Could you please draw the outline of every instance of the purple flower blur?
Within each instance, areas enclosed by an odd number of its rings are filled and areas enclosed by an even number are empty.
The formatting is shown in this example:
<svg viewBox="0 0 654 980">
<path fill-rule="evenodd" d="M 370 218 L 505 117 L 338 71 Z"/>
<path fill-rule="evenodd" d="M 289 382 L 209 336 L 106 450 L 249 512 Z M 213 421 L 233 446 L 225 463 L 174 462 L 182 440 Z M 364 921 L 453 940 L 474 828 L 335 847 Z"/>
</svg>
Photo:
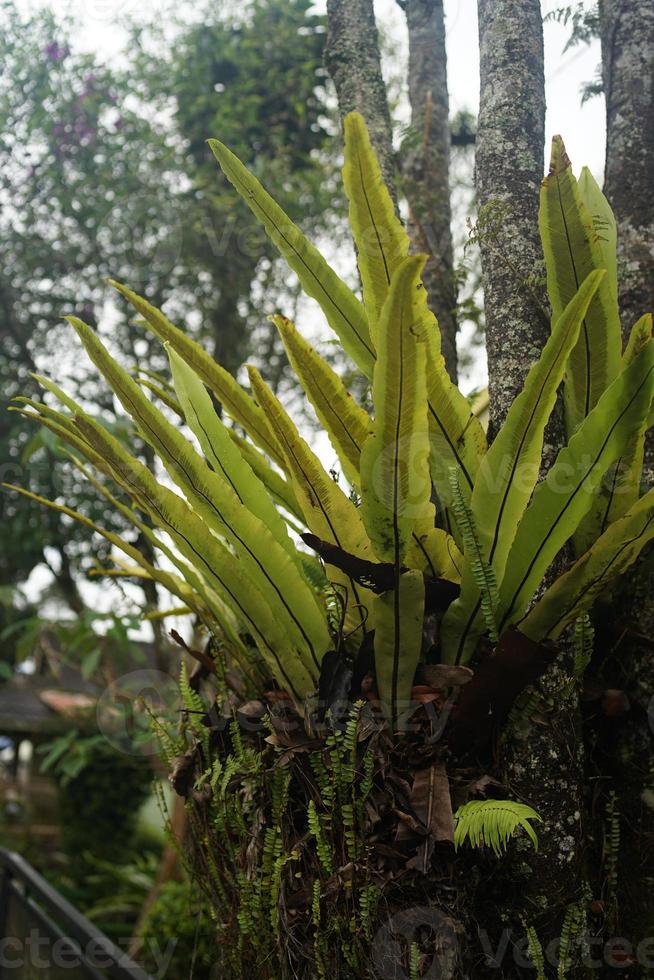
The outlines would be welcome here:
<svg viewBox="0 0 654 980">
<path fill-rule="evenodd" d="M 47 44 L 43 50 L 43 53 L 47 59 L 54 63 L 60 63 L 71 54 L 68 45 L 60 45 L 57 41 L 52 41 Z"/>
</svg>

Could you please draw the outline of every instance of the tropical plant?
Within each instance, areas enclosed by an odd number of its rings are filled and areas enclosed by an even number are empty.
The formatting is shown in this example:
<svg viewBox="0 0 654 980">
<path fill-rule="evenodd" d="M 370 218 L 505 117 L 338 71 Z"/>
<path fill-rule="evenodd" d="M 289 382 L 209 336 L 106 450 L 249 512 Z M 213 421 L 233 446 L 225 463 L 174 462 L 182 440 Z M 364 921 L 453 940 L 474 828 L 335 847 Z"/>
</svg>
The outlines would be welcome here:
<svg viewBox="0 0 654 980">
<path fill-rule="evenodd" d="M 467 840 L 474 847 L 490 846 L 498 857 L 506 852 L 509 841 L 519 829 L 523 829 L 536 850 L 538 846 L 538 839 L 530 821 L 541 819 L 537 813 L 529 806 L 508 800 L 474 800 L 467 803 L 454 814 L 455 823 L 454 842 L 456 849 Z"/>
<path fill-rule="evenodd" d="M 110 536 L 143 576 L 153 576 L 199 617 L 257 688 L 271 675 L 301 710 L 316 689 L 323 656 L 334 646 L 334 606 L 340 607 L 350 653 L 373 630 L 378 695 L 394 725 L 399 724 L 420 662 L 468 663 L 484 635 L 503 644 L 517 626 L 534 641 L 555 638 L 638 553 L 654 533 L 652 495 L 639 498 L 642 446 L 652 394 L 654 363 L 650 316 L 638 322 L 621 362 L 614 251 L 608 206 L 587 172 L 577 186 L 560 140 L 555 140 L 550 176 L 544 181 L 541 220 L 553 310 L 552 335 L 490 449 L 469 404 L 444 371 L 436 319 L 427 308 L 420 280 L 424 257 L 407 255 L 408 240 L 383 183 L 360 116 L 347 118 L 344 177 L 363 290 L 360 302 L 233 154 L 216 140 L 210 144 L 225 173 L 260 220 L 361 371 L 371 382 L 373 418 L 350 397 L 342 382 L 286 318 L 274 318 L 297 375 L 328 434 L 356 500 L 328 474 L 256 369 L 250 368 L 251 395 L 165 317 L 127 287 L 115 284 L 164 344 L 170 360 L 175 392 L 165 398 L 198 439 L 202 454 L 107 351 L 93 330 L 76 317 L 68 318 L 87 351 L 183 496 L 152 475 L 103 425 L 46 378 L 37 379 L 61 404 L 61 410 L 26 399 L 20 409 L 62 437 L 87 476 L 81 457 L 131 497 L 133 507 L 116 502 L 123 514 L 174 564 L 175 572 L 153 567 L 129 542 Z M 570 439 L 543 482 L 537 483 L 544 430 L 564 375 Z M 581 528 L 590 545 L 576 564 L 527 612 L 555 556 Z M 321 583 L 317 567 L 289 537 L 289 524 L 305 526 L 328 571 Z M 436 609 L 442 618 L 441 642 L 423 657 L 423 622 Z M 205 384 L 251 440 L 246 441 L 217 414 Z M 106 536 L 110 534 L 60 504 L 50 504 Z M 601 479 L 614 463 L 617 471 L 607 490 Z"/>
<path fill-rule="evenodd" d="M 551 335 L 490 447 L 477 417 L 444 368 L 437 320 L 428 309 L 420 278 L 425 258 L 411 255 L 360 116 L 346 117 L 344 180 L 362 287 L 359 300 L 229 149 L 214 140 L 210 145 L 223 171 L 263 226 L 370 385 L 371 415 L 352 398 L 342 380 L 284 316 L 273 317 L 296 374 L 341 463 L 343 483 L 329 473 L 256 369 L 249 368 L 250 393 L 156 308 L 122 284 L 113 283 L 168 352 L 173 385 L 146 390 L 111 356 L 92 329 L 75 316 L 68 319 L 87 352 L 168 474 L 160 479 L 124 447 L 105 426 L 46 377 L 38 376 L 48 400 L 21 399 L 18 410 L 61 437 L 79 469 L 164 558 L 157 567 L 130 543 L 60 503 L 14 488 L 81 522 L 126 554 L 132 574 L 155 578 L 207 627 L 212 639 L 193 680 L 183 673 L 184 733 L 160 729 L 177 790 L 199 805 L 195 831 L 217 909 L 238 905 L 236 956 L 261 963 L 260 934 L 270 920 L 278 938 L 288 914 L 285 903 L 300 879 L 315 889 L 304 896 L 318 975 L 330 975 L 332 931 L 357 932 L 344 957 L 353 971 L 371 934 L 373 898 L 379 895 L 380 873 L 360 843 L 381 812 L 416 840 L 410 873 L 427 874 L 434 843 L 453 840 L 452 814 L 443 751 L 461 757 L 488 739 L 517 696 L 558 656 L 554 643 L 654 536 L 654 489 L 641 495 L 642 444 L 654 390 L 654 350 L 651 317 L 640 319 L 621 357 L 610 212 L 602 194 L 586 173 L 577 185 L 560 139 L 554 139 L 551 172 L 542 185 L 541 224 L 552 310 Z M 241 721 L 257 720 L 254 745 L 207 707 L 195 689 L 211 673 L 220 691 L 239 697 Z M 569 439 L 542 481 L 539 476 L 545 429 L 563 381 Z M 268 759 L 262 733 L 287 760 L 313 748 L 312 761 L 292 785 Z M 345 889 L 347 912 L 326 926 L 320 910 L 321 895 Z M 551 565 L 573 538 L 579 555 L 559 579 L 549 580 Z M 207 843 L 201 805 L 211 798 L 219 839 Z M 338 704 L 362 698 L 369 704 L 338 721 Z M 409 799 L 388 774 L 399 770 L 411 772 Z M 292 962 L 295 946 L 279 943 L 279 963 Z M 345 866 L 355 869 L 345 883 L 338 877 Z M 522 819 L 518 803 L 507 812 Z M 181 418 L 194 438 L 180 432 Z"/>
</svg>

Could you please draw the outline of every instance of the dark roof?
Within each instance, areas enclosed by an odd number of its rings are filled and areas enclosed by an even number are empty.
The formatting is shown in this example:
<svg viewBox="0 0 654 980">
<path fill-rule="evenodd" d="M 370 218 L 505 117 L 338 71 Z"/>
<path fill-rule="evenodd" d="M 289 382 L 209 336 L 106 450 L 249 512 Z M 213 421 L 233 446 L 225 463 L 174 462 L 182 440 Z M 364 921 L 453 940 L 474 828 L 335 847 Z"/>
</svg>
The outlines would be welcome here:
<svg viewBox="0 0 654 980">
<path fill-rule="evenodd" d="M 43 673 L 34 674 L 16 674 L 8 681 L 0 685 L 0 735 L 24 734 L 28 735 L 49 734 L 67 731 L 76 724 L 73 715 L 55 711 L 41 699 L 40 694 L 45 691 L 56 691 L 60 693 L 75 695 L 86 695 L 95 699 L 101 694 L 102 689 L 84 678 L 78 669 L 60 661 L 54 668 L 45 660 Z M 154 666 L 154 653 L 151 644 L 138 642 L 136 654 L 132 659 L 133 669 L 142 669 Z"/>
</svg>

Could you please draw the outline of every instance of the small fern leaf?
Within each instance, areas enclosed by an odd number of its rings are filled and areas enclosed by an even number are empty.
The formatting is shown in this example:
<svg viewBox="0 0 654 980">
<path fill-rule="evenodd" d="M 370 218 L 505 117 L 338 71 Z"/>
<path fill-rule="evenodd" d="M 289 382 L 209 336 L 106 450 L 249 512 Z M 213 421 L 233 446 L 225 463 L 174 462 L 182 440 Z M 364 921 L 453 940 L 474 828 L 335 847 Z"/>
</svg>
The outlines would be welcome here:
<svg viewBox="0 0 654 980">
<path fill-rule="evenodd" d="M 470 564 L 474 579 L 480 593 L 481 609 L 490 638 L 493 643 L 498 642 L 497 622 L 496 611 L 498 607 L 498 587 L 493 567 L 484 559 L 482 549 L 471 509 L 465 499 L 459 483 L 459 471 L 452 466 L 449 473 L 452 496 L 452 505 L 461 536 L 464 542 L 465 558 Z"/>
<path fill-rule="evenodd" d="M 537 812 L 527 805 L 515 801 L 490 799 L 490 800 L 472 801 L 459 808 L 455 815 L 454 845 L 457 850 L 467 839 L 473 847 L 489 846 L 499 858 L 506 852 L 508 843 L 518 829 L 525 830 L 536 851 L 538 847 L 538 838 L 529 821 L 542 819 Z"/>
</svg>

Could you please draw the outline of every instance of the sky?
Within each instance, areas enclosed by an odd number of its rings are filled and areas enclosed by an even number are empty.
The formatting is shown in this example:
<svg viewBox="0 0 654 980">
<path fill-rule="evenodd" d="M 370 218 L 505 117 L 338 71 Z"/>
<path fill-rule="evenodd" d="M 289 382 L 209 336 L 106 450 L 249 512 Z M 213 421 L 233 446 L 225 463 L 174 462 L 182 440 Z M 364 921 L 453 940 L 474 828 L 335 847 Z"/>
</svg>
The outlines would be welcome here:
<svg viewBox="0 0 654 980">
<path fill-rule="evenodd" d="M 547 140 L 555 133 L 562 134 L 576 170 L 587 164 L 598 178 L 602 177 L 604 148 L 604 106 L 601 98 L 592 99 L 583 109 L 580 105 L 580 86 L 592 79 L 600 59 L 599 41 L 588 47 L 576 47 L 562 54 L 569 31 L 561 25 L 549 21 L 545 26 L 547 117 Z M 160 0 L 54 0 L 46 5 L 40 0 L 19 0 L 24 9 L 49 6 L 57 13 L 69 16 L 77 26 L 76 33 L 80 46 L 97 51 L 110 59 L 124 55 L 125 32 L 122 26 L 127 16 L 146 21 L 156 17 L 164 8 Z M 476 111 L 478 104 L 479 73 L 476 0 L 445 0 L 448 59 L 448 80 L 452 112 L 464 109 Z M 407 44 L 403 13 L 395 0 L 375 0 L 375 8 L 379 23 L 392 43 L 394 65 L 387 59 L 386 69 L 397 71 L 406 59 Z M 541 5 L 544 16 L 563 4 L 563 0 L 543 0 Z M 216 0 L 226 9 L 238 9 L 238 0 Z M 317 0 L 314 9 L 324 11 L 326 0 Z M 586 5 L 592 6 L 591 0 L 585 0 Z"/>
<path fill-rule="evenodd" d="M 563 53 L 570 29 L 547 19 L 544 26 L 546 93 L 547 109 L 543 172 L 547 172 L 550 140 L 555 133 L 562 135 L 575 172 L 587 165 L 601 184 L 603 179 L 605 133 L 604 100 L 598 96 L 581 105 L 582 84 L 594 80 L 600 60 L 599 41 L 574 47 Z M 108 61 L 129 60 L 126 24 L 131 19 L 145 23 L 164 20 L 170 0 L 51 0 L 46 4 L 41 0 L 17 0 L 24 9 L 49 7 L 75 25 L 74 40 L 80 48 L 95 51 Z M 449 95 L 452 115 L 461 110 L 477 113 L 479 98 L 479 66 L 476 0 L 444 0 L 447 38 Z M 387 78 L 405 80 L 408 49 L 405 16 L 396 0 L 374 0 L 375 10 L 383 37 L 384 71 Z M 469 367 L 463 369 L 461 384 L 466 393 L 484 387 L 487 381 L 484 352 L 479 349 Z M 462 246 L 467 237 L 466 219 L 475 217 L 467 213 L 468 201 L 454 197 L 455 242 L 461 244 L 455 261 L 463 259 Z M 321 329 L 321 319 L 306 308 L 305 318 L 308 336 L 316 340 Z M 408 122 L 410 113 L 404 85 L 404 94 L 395 110 L 396 122 Z M 242 0 L 215 0 L 226 16 L 242 8 Z M 565 0 L 542 0 L 541 9 L 545 17 L 563 4 Z M 464 324 L 459 339 L 459 349 L 465 348 L 473 326 Z M 329 254 L 329 243 L 319 243 L 343 275 L 347 271 L 338 265 L 340 259 Z M 186 6 L 193 17 L 193 0 L 179 0 L 177 10 L 182 13 Z M 315 0 L 313 10 L 325 13 L 327 0 Z M 351 256 L 342 255 L 342 261 L 351 264 Z M 584 0 L 585 6 L 592 7 L 595 0 Z"/>
<path fill-rule="evenodd" d="M 545 42 L 547 115 L 544 172 L 547 168 L 548 145 L 553 134 L 562 134 L 576 173 L 586 164 L 601 183 L 603 176 L 605 127 L 603 98 L 594 98 L 581 107 L 581 86 L 594 78 L 600 59 L 599 42 L 563 51 L 569 32 L 566 28 L 549 21 L 544 26 Z M 81 49 L 96 51 L 106 61 L 127 58 L 125 20 L 131 18 L 146 22 L 157 18 L 164 8 L 159 0 L 54 0 L 46 5 L 40 0 L 18 0 L 24 10 L 49 7 L 75 24 L 74 42 Z M 445 0 L 448 61 L 448 83 L 452 114 L 464 109 L 476 113 L 479 97 L 479 69 L 476 0 Z M 384 71 L 387 76 L 403 77 L 407 58 L 407 39 L 403 13 L 395 0 L 375 0 L 375 9 L 384 39 Z M 473 365 L 465 381 L 465 391 L 485 385 L 485 360 L 480 356 Z M 112 601 L 110 589 L 101 602 L 98 587 L 84 583 L 83 591 L 96 607 L 108 608 Z M 34 597 L 50 576 L 40 568 L 32 577 L 27 592 Z M 542 10 L 545 15 L 562 4 L 564 0 L 543 0 Z M 239 9 L 239 0 L 217 0 L 226 11 Z M 409 118 L 406 102 L 397 108 L 401 122 Z M 326 0 L 317 0 L 315 10 L 324 12 Z M 328 466 L 331 448 L 326 444 L 324 456 Z M 464 223 L 467 215 L 459 215 L 458 220 Z"/>
</svg>

